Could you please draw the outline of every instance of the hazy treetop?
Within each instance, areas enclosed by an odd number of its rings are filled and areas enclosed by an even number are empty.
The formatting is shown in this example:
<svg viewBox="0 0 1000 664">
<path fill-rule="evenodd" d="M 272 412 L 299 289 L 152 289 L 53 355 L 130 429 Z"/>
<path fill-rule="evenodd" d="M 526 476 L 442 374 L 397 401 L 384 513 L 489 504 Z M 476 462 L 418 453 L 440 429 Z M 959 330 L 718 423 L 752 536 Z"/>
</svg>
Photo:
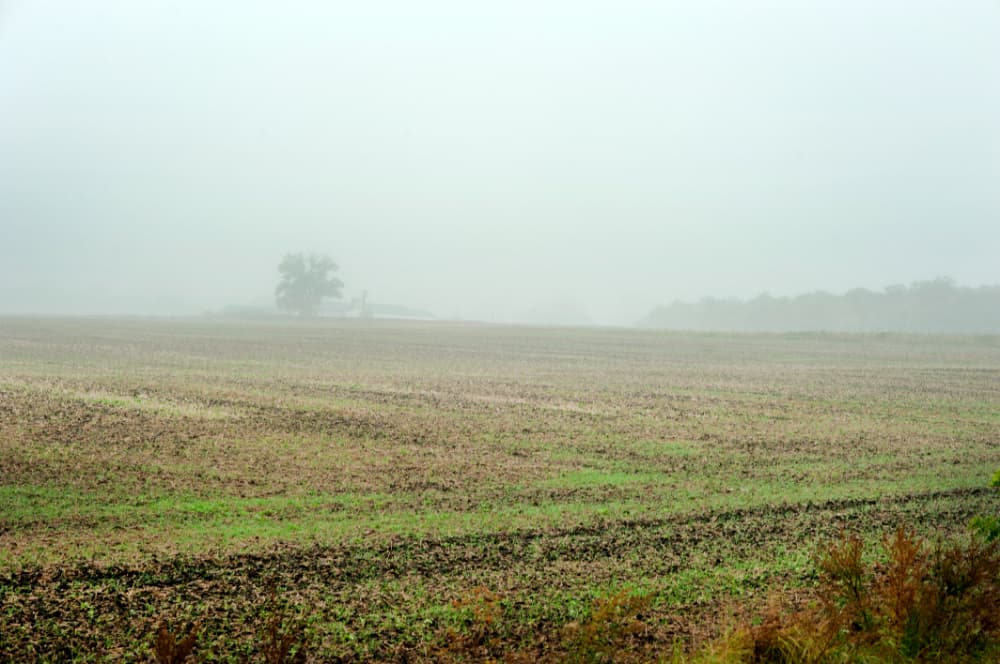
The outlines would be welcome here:
<svg viewBox="0 0 1000 664">
<path fill-rule="evenodd" d="M 1000 283 L 1000 6 L 993 0 L 587 2 L 569 1 L 482 3 L 459 1 L 284 2 L 164 0 L 0 0 L 0 311 L 191 312 L 232 304 L 270 301 L 281 255 L 300 251 L 329 253 L 339 262 L 347 298 L 367 288 L 374 300 L 427 308 L 440 315 L 505 320 L 536 316 L 547 301 L 593 322 L 628 323 L 672 299 L 848 290 L 951 275 L 963 284 Z"/>
</svg>

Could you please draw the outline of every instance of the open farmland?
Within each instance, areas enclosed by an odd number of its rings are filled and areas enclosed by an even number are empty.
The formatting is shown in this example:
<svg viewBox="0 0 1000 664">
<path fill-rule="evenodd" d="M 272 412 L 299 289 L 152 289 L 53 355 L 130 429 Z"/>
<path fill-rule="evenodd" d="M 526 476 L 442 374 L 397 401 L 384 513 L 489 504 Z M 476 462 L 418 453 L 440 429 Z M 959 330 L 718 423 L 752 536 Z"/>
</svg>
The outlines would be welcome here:
<svg viewBox="0 0 1000 664">
<path fill-rule="evenodd" d="M 522 328 L 464 324 L 342 321 L 270 322 L 0 318 L 0 659 L 146 659 L 160 623 L 199 622 L 199 652 L 206 658 L 240 658 L 253 652 L 273 612 L 302 621 L 315 659 L 435 659 L 487 611 L 503 648 L 554 654 L 567 625 L 585 623 L 595 599 L 624 592 L 647 596 L 636 646 L 671 649 L 675 639 L 709 636 L 717 614 L 763 603 L 772 589 L 807 590 L 812 578 L 811 556 L 818 543 L 846 530 L 872 540 L 904 523 L 932 536 L 962 532 L 972 515 L 997 511 L 997 496 L 985 487 L 1000 462 L 1000 338 L 873 335 L 703 335 L 623 330 Z"/>
</svg>

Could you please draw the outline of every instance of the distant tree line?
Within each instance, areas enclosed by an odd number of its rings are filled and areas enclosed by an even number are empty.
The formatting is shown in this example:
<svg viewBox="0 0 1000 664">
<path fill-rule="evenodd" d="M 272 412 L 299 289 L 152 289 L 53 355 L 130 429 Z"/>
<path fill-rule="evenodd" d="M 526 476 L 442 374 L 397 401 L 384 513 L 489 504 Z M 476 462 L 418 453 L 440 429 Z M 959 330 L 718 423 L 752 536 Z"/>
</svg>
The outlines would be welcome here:
<svg viewBox="0 0 1000 664">
<path fill-rule="evenodd" d="M 948 277 L 933 280 L 886 287 L 882 293 L 859 288 L 837 295 L 820 291 L 791 297 L 773 297 L 764 293 L 751 300 L 705 298 L 696 303 L 675 302 L 655 309 L 638 324 L 642 327 L 687 330 L 724 331 L 795 331 L 957 333 L 1000 333 L 1000 286 L 962 287 Z"/>
</svg>

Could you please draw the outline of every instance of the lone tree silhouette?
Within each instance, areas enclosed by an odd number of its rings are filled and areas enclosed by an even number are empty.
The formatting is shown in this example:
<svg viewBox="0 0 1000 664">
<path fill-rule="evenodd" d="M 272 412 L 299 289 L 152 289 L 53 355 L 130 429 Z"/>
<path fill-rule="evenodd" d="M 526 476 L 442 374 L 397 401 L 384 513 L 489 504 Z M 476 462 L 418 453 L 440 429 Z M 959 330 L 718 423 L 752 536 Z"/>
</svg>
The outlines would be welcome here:
<svg viewBox="0 0 1000 664">
<path fill-rule="evenodd" d="M 318 307 L 324 297 L 340 298 L 343 282 L 331 274 L 339 269 L 337 265 L 328 255 L 298 253 L 285 255 L 278 267 L 281 279 L 275 290 L 277 306 L 281 309 L 305 317 L 315 316 Z"/>
</svg>

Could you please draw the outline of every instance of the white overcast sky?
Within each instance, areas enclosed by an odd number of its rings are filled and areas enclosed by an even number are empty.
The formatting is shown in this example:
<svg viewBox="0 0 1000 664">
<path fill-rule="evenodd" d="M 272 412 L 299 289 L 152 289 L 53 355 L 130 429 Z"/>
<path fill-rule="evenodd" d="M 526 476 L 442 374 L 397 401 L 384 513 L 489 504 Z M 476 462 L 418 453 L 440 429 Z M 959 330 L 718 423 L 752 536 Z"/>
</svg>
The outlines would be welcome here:
<svg viewBox="0 0 1000 664">
<path fill-rule="evenodd" d="M 286 251 L 329 252 L 340 264 L 347 298 L 367 288 L 373 301 L 427 308 L 438 314 L 509 322 L 575 304 L 597 323 L 628 324 L 671 300 L 873 287 L 949 275 L 968 285 L 1000 283 L 1000 2 L 990 0 L 584 1 L 386 1 L 0 0 L 0 312 L 183 313 L 272 300 L 277 263 Z"/>
</svg>

